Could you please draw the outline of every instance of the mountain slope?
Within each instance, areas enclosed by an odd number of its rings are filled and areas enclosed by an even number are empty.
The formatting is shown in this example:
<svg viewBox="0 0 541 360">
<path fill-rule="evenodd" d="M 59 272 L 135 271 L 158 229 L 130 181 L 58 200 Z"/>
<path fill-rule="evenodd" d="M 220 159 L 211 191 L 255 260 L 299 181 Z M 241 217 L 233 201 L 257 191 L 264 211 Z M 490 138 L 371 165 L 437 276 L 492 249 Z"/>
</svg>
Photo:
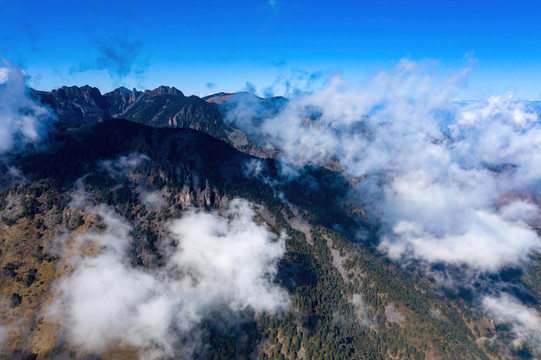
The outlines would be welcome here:
<svg viewBox="0 0 541 360">
<path fill-rule="evenodd" d="M 247 102 L 248 105 L 255 104 L 266 109 L 274 109 L 286 100 L 282 98 L 263 99 L 245 93 L 233 94 L 227 94 L 227 98 L 231 95 L 230 102 L 210 101 L 192 95 L 187 97 L 179 90 L 173 87 L 161 86 L 153 90 L 137 91 L 136 89 L 130 90 L 122 87 L 102 95 L 99 89 L 88 86 L 74 87 L 64 87 L 48 92 L 31 90 L 32 97 L 49 107 L 56 115 L 61 126 L 73 128 L 113 118 L 125 119 L 154 127 L 173 128 L 183 128 L 199 130 L 227 143 L 244 152 L 264 158 L 273 156 L 275 151 L 259 147 L 253 142 L 240 130 L 227 124 L 224 119 L 230 109 L 238 106 L 239 102 Z"/>
<path fill-rule="evenodd" d="M 282 314 L 254 314 L 248 307 L 239 313 L 227 311 L 209 313 L 188 333 L 171 329 L 176 338 L 173 354 L 196 358 L 292 358 L 373 359 L 392 358 L 481 359 L 514 357 L 494 335 L 496 328 L 461 298 L 450 298 L 435 291 L 429 282 L 393 265 L 376 255 L 366 245 L 355 242 L 355 230 L 376 231 L 343 210 L 349 184 L 338 174 L 318 167 L 306 167 L 299 178 L 282 186 L 275 161 L 254 158 L 209 135 L 193 130 L 155 128 L 117 118 L 74 130 L 58 130 L 46 152 L 12 156 L 10 162 L 25 174 L 26 181 L 10 187 L 0 195 L 1 269 L 2 295 L 5 300 L 0 322 L 9 331 L 2 356 L 13 358 L 74 358 L 99 356 L 103 359 L 145 357 L 145 349 L 120 344 L 98 351 L 85 350 L 70 342 L 61 323 L 43 316 L 45 307 L 59 300 L 56 285 L 75 271 L 66 257 L 79 234 L 104 232 L 103 219 L 81 204 L 106 204 L 133 227 L 129 261 L 131 271 L 156 271 L 165 267 L 171 241 L 166 225 L 194 207 L 209 210 L 222 210 L 234 198 L 239 196 L 261 205 L 256 218 L 275 233 L 287 232 L 286 253 L 279 266 L 275 281 L 289 293 L 291 307 Z M 262 168 L 258 174 L 250 173 L 249 166 L 255 162 Z M 96 256 L 96 249 L 87 247 L 85 256 Z M 2 174 L 5 185 L 10 181 L 7 173 Z"/>
</svg>

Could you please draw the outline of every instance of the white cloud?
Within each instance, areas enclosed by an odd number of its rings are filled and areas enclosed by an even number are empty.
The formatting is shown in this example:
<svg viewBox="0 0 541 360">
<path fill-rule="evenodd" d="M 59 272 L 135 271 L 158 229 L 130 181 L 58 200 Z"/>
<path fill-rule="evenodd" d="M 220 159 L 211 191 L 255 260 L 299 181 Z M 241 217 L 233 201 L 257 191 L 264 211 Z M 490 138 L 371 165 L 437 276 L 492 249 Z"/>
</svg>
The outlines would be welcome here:
<svg viewBox="0 0 541 360">
<path fill-rule="evenodd" d="M 100 352 L 112 346 L 129 345 L 140 348 L 146 357 L 154 357 L 172 353 L 179 336 L 186 333 L 212 312 L 227 309 L 235 311 L 251 308 L 258 312 L 264 311 L 275 312 L 288 306 L 287 293 L 272 282 L 277 272 L 277 263 L 285 252 L 284 239 L 273 234 L 263 225 L 256 224 L 253 220 L 255 214 L 252 205 L 246 201 L 237 199 L 232 201 L 228 209 L 221 214 L 190 211 L 180 219 L 170 222 L 171 235 L 179 242 L 178 248 L 171 249 L 165 267 L 153 270 L 132 266 L 129 257 L 132 240 L 130 236 L 131 227 L 112 210 L 102 205 L 91 210 L 103 219 L 105 230 L 99 233 L 87 233 L 76 238 L 78 250 L 70 259 L 75 271 L 58 281 L 58 301 L 48 308 L 48 318 L 61 322 L 67 342 L 86 352 Z M 81 250 L 92 242 L 100 250 L 96 256 L 84 255 Z"/>
<path fill-rule="evenodd" d="M 181 268 L 195 275 L 198 290 L 214 301 L 220 299 L 236 310 L 241 310 L 249 306 L 259 311 L 271 311 L 284 304 L 285 294 L 279 287 L 269 286 L 268 279 L 273 279 L 277 272 L 276 263 L 285 254 L 285 245 L 283 239 L 276 242 L 276 236 L 272 235 L 266 227 L 258 225 L 252 220 L 256 213 L 247 201 L 236 200 L 231 202 L 229 209 L 223 213 L 223 217 L 219 217 L 214 214 L 192 211 L 173 223 L 171 227 L 172 234 L 181 241 L 180 246 L 182 250 L 173 255 L 169 264 L 174 269 Z"/>
<path fill-rule="evenodd" d="M 519 346 L 525 343 L 531 344 L 541 351 L 541 318 L 540 314 L 537 310 L 527 307 L 508 295 L 501 295 L 498 297 L 485 297 L 483 300 L 483 306 L 490 316 L 497 323 L 510 325 L 515 338 L 512 345 Z"/>
<path fill-rule="evenodd" d="M 0 85 L 3 85 L 7 83 L 9 79 L 10 71 L 11 70 L 6 67 L 2 67 L 1 69 L 0 67 Z"/>
<path fill-rule="evenodd" d="M 26 82 L 27 75 L 19 68 L 15 66 L 3 58 L 0 71 L 0 153 L 5 153 L 25 144 L 37 142 L 44 135 L 46 126 L 51 117 L 51 113 L 44 107 L 38 104 L 29 97 L 27 93 Z"/>
<path fill-rule="evenodd" d="M 134 171 L 138 168 L 144 163 L 150 161 L 149 157 L 143 154 L 133 153 L 128 156 L 120 156 L 113 160 L 106 160 L 102 161 L 100 165 L 104 170 L 108 172 L 111 177 L 117 177 L 122 176 L 131 177 Z"/>
<path fill-rule="evenodd" d="M 135 188 L 138 193 L 141 200 L 141 203 L 145 205 L 149 209 L 154 210 L 152 211 L 157 211 L 163 208 L 167 205 L 167 202 L 160 191 L 155 191 L 149 190 L 142 186 Z"/>
<path fill-rule="evenodd" d="M 346 175 L 363 179 L 357 189 L 359 204 L 382 225 L 380 249 L 396 259 L 405 256 L 418 258 L 431 262 L 440 261 L 467 265 L 483 270 L 496 270 L 502 266 L 519 264 L 530 252 L 541 248 L 541 242 L 527 224 L 537 213 L 537 206 L 516 196 L 537 190 L 541 182 L 541 128 L 538 115 L 510 95 L 489 97 L 484 101 L 461 104 L 452 99 L 456 90 L 471 69 L 467 68 L 440 82 L 430 69 L 433 64 L 403 60 L 390 70 L 381 72 L 371 81 L 361 84 L 351 84 L 335 76 L 320 90 L 312 94 L 292 98 L 283 111 L 273 116 L 261 115 L 256 108 L 243 105 L 228 114 L 227 121 L 234 123 L 253 138 L 269 143 L 279 150 L 282 162 L 299 166 L 338 160 Z"/>
</svg>

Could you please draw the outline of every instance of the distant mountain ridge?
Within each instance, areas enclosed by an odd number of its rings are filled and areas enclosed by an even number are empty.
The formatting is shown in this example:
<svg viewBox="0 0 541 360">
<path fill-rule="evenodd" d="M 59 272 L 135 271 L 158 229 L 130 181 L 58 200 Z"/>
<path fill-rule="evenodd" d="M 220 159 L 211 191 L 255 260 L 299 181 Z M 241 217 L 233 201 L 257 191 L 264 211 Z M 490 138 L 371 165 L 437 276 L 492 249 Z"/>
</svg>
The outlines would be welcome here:
<svg viewBox="0 0 541 360">
<path fill-rule="evenodd" d="M 283 104 L 288 101 L 281 97 L 267 99 L 243 92 L 239 93 L 218 93 L 201 98 L 195 95 L 185 96 L 183 92 L 174 87 L 162 86 L 152 90 L 139 91 L 135 89 L 131 90 L 124 87 L 120 87 L 110 92 L 102 94 L 98 88 L 87 85 L 81 87 L 75 86 L 64 86 L 49 92 L 43 91 L 31 90 L 31 96 L 51 108 L 57 116 L 59 121 L 70 127 L 78 127 L 84 124 L 90 124 L 115 118 L 127 120 L 142 124 L 160 128 L 183 128 L 197 130 L 208 134 L 231 145 L 240 150 L 261 157 L 268 157 L 272 155 L 260 149 L 254 144 L 249 141 L 247 136 L 241 131 L 224 122 L 225 113 L 241 101 L 262 105 L 271 109 L 275 109 L 278 103 Z"/>
<path fill-rule="evenodd" d="M 102 94 L 98 88 L 86 85 L 81 87 L 75 86 L 64 86 L 49 92 L 32 90 L 31 94 L 34 98 L 51 107 L 57 114 L 60 121 L 67 123 L 78 123 L 104 120 L 108 118 L 119 117 L 123 115 L 127 110 L 140 100 L 147 99 L 154 97 L 167 95 L 181 97 L 185 97 L 181 91 L 173 87 L 161 86 L 153 90 L 138 91 L 137 89 L 130 90 L 124 87 L 118 88 L 110 92 Z"/>
</svg>

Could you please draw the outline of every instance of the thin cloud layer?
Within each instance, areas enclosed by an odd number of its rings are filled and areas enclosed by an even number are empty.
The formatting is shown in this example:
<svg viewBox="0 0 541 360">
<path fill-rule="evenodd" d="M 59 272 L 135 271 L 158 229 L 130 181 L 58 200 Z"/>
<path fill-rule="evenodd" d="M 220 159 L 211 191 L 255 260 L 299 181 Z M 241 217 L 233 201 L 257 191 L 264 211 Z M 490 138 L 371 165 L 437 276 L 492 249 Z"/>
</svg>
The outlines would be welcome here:
<svg viewBox="0 0 541 360">
<path fill-rule="evenodd" d="M 6 343 L 8 339 L 9 333 L 8 329 L 4 326 L 0 325 L 0 353 L 2 352 Z"/>
<path fill-rule="evenodd" d="M 144 164 L 149 165 L 151 160 L 147 155 L 136 153 L 132 153 L 128 156 L 120 156 L 115 159 L 104 160 L 99 163 L 99 167 L 104 170 L 113 178 L 121 180 L 122 179 L 128 179 L 139 183 L 135 190 L 139 195 L 140 202 L 149 209 L 156 211 L 166 206 L 166 202 L 160 189 L 160 191 L 150 189 L 144 182 L 137 181 L 138 177 L 135 175 L 138 169 Z"/>
<path fill-rule="evenodd" d="M 96 39 L 96 48 L 98 55 L 93 61 L 80 63 L 77 68 L 71 69 L 71 72 L 82 72 L 92 70 L 102 70 L 107 71 L 109 75 L 112 79 L 119 80 L 124 78 L 133 73 L 137 75 L 143 74 L 146 70 L 148 66 L 140 57 L 143 44 L 139 41 L 131 41 L 124 35 L 119 35 L 113 37 Z"/>
<path fill-rule="evenodd" d="M 105 226 L 105 231 L 77 236 L 70 260 L 74 272 L 59 280 L 57 301 L 48 308 L 48 318 L 61 324 L 65 339 L 72 345 L 85 352 L 99 353 L 111 347 L 127 345 L 141 349 L 146 359 L 173 354 L 179 337 L 190 333 L 194 327 L 213 312 L 222 310 L 239 311 L 249 308 L 257 312 L 275 312 L 288 306 L 288 298 L 285 291 L 273 283 L 277 270 L 277 263 L 285 252 L 284 239 L 273 234 L 263 225 L 255 224 L 253 205 L 244 200 L 235 199 L 222 214 L 191 211 L 180 219 L 171 222 L 169 227 L 171 235 L 178 243 L 178 247 L 172 249 L 164 267 L 152 271 L 139 267 L 134 267 L 129 256 L 133 240 L 130 235 L 131 227 L 114 211 L 102 204 L 91 211 L 101 218 Z"/>
<path fill-rule="evenodd" d="M 24 71 L 7 60 L 2 58 L 2 67 L 0 67 L 0 154 L 4 154 L 7 152 L 18 149 L 26 145 L 37 142 L 42 139 L 46 132 L 46 127 L 52 116 L 49 110 L 31 99 L 28 95 L 28 89 L 26 86 L 27 75 Z"/>
<path fill-rule="evenodd" d="M 105 160 L 100 163 L 100 167 L 106 171 L 110 176 L 115 178 L 122 177 L 131 177 L 134 171 L 139 167 L 145 162 L 149 162 L 150 158 L 143 154 L 133 153 L 128 156 L 119 156 L 118 158 L 111 160 Z"/>
<path fill-rule="evenodd" d="M 231 111 L 226 119 L 260 142 L 267 143 L 280 150 L 281 161 L 292 165 L 323 164 L 338 161 L 347 176 L 361 180 L 356 190 L 359 203 L 381 228 L 379 249 L 395 259 L 420 259 L 430 263 L 441 262 L 467 266 L 484 271 L 495 271 L 504 266 L 520 264 L 531 251 L 541 249 L 541 242 L 529 225 L 538 214 L 538 207 L 522 194 L 537 191 L 541 177 L 541 127 L 538 122 L 538 115 L 509 95 L 491 97 L 482 102 L 460 103 L 453 99 L 455 92 L 465 80 L 470 68 L 437 82 L 430 71 L 433 64 L 403 60 L 392 69 L 378 74 L 372 81 L 362 84 L 350 84 L 338 77 L 332 78 L 325 87 L 315 93 L 294 98 L 277 114 L 261 113 L 256 105 L 241 104 Z"/>
</svg>

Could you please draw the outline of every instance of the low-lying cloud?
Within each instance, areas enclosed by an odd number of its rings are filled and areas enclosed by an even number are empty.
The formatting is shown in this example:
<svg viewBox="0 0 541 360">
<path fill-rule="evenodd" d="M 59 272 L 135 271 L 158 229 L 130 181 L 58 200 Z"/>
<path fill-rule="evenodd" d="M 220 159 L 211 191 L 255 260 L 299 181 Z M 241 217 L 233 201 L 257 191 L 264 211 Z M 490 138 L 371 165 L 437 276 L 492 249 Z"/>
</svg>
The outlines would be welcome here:
<svg viewBox="0 0 541 360">
<path fill-rule="evenodd" d="M 526 343 L 534 344 L 541 351 L 541 317 L 538 311 L 527 307 L 508 295 L 501 295 L 498 297 L 485 297 L 483 301 L 483 307 L 498 324 L 506 324 L 511 326 L 511 331 L 514 337 L 513 345 L 518 347 Z"/>
<path fill-rule="evenodd" d="M 105 170 L 110 176 L 114 178 L 123 177 L 131 177 L 136 169 L 140 167 L 144 162 L 149 162 L 151 159 L 147 156 L 143 154 L 137 153 L 133 153 L 127 156 L 120 156 L 115 159 L 104 160 L 99 164 L 101 168 Z"/>
<path fill-rule="evenodd" d="M 251 309 L 257 312 L 275 312 L 288 306 L 287 293 L 273 282 L 278 262 L 285 252 L 284 239 L 273 234 L 263 225 L 255 224 L 253 204 L 236 198 L 222 214 L 190 210 L 182 218 L 171 222 L 168 227 L 172 238 L 179 246 L 169 249 L 165 267 L 152 270 L 133 266 L 130 257 L 133 242 L 130 225 L 110 208 L 102 205 L 90 210 L 101 219 L 106 228 L 100 232 L 90 232 L 77 236 L 69 256 L 74 271 L 57 282 L 57 300 L 47 311 L 49 319 L 61 323 L 63 335 L 68 343 L 85 352 L 99 353 L 109 348 L 125 345 L 141 349 L 144 358 L 172 355 L 179 337 L 187 334 L 214 311 L 228 310 L 236 312 Z"/>
<path fill-rule="evenodd" d="M 99 163 L 99 167 L 107 172 L 110 177 L 119 180 L 127 179 L 137 184 L 136 191 L 142 204 L 153 211 L 157 211 L 165 207 L 166 203 L 162 190 L 154 190 L 147 185 L 144 177 L 137 176 L 137 173 L 143 165 L 148 166 L 152 160 L 148 156 L 138 153 L 132 153 L 127 156 L 120 156 L 114 159 L 104 160 Z"/>
<path fill-rule="evenodd" d="M 336 76 L 317 92 L 292 97 L 279 112 L 270 112 L 259 102 L 245 101 L 229 111 L 226 121 L 246 132 L 252 140 L 276 149 L 285 168 L 313 164 L 340 166 L 344 175 L 357 184 L 352 190 L 367 219 L 378 228 L 378 251 L 404 264 L 419 266 L 443 286 L 459 283 L 472 289 L 488 314 L 496 323 L 509 324 L 516 339 L 515 344 L 529 343 L 539 347 L 541 328 L 539 313 L 497 290 L 506 286 L 498 280 L 487 280 L 486 273 L 496 273 L 506 267 L 520 267 L 527 263 L 532 252 L 541 250 L 541 242 L 534 228 L 540 224 L 539 193 L 541 182 L 541 126 L 538 112 L 533 105 L 513 99 L 511 94 L 492 96 L 480 101 L 460 102 L 455 100 L 456 94 L 471 69 L 467 68 L 448 78 L 437 81 L 437 74 L 431 71 L 433 64 L 402 60 L 393 68 L 362 84 L 351 84 Z M 482 278 L 491 283 L 481 288 L 474 287 Z M 249 164 L 253 174 L 261 173 L 259 168 Z"/>
<path fill-rule="evenodd" d="M 521 264 L 532 250 L 541 250 L 541 242 L 531 226 L 538 214 L 538 207 L 527 194 L 538 191 L 541 178 L 541 130 L 538 115 L 523 103 L 514 100 L 511 95 L 489 97 L 484 101 L 460 103 L 454 100 L 456 91 L 466 78 L 469 68 L 438 82 L 430 71 L 432 64 L 403 60 L 390 70 L 379 73 L 372 81 L 361 84 L 351 84 L 336 76 L 316 93 L 291 98 L 281 111 L 274 114 L 260 111 L 260 104 L 240 103 L 225 119 L 247 133 L 251 138 L 279 149 L 282 162 L 299 166 L 310 164 L 324 164 L 338 161 L 346 176 L 362 180 L 356 189 L 359 203 L 381 228 L 379 249 L 395 259 L 420 259 L 430 263 L 441 262 L 467 266 L 484 271 L 495 271 L 504 266 Z"/>
<path fill-rule="evenodd" d="M 0 155 L 10 151 L 17 150 L 26 145 L 36 143 L 43 138 L 46 132 L 48 124 L 52 118 L 51 112 L 45 107 L 31 99 L 28 93 L 28 89 L 26 85 L 27 75 L 23 70 L 5 59 L 2 59 L 2 67 L 0 67 Z"/>
</svg>

